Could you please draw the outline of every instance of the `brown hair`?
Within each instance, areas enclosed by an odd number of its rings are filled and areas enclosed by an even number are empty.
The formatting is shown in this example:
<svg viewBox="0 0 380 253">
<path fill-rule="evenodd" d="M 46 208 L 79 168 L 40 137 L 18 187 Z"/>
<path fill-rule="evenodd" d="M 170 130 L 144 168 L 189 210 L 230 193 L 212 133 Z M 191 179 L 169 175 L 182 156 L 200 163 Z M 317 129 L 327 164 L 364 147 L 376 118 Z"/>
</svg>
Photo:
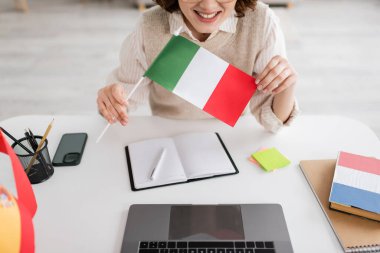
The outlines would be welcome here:
<svg viewBox="0 0 380 253">
<path fill-rule="evenodd" d="M 249 9 L 250 9 L 254 10 L 256 6 L 257 0 L 237 0 L 235 6 L 236 16 L 239 17 L 244 17 L 245 15 L 244 13 Z M 164 9 L 169 12 L 172 13 L 172 12 L 180 10 L 178 2 L 178 0 L 153 0 Z"/>
</svg>

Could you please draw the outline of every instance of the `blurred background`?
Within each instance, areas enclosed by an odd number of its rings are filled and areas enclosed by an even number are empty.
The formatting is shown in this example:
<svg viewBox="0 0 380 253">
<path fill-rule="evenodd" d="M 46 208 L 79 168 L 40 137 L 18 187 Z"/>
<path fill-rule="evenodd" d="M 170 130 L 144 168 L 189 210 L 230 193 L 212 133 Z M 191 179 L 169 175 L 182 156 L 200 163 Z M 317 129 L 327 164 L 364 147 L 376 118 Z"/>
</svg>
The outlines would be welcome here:
<svg viewBox="0 0 380 253">
<path fill-rule="evenodd" d="M 149 0 L 11 0 L 0 0 L 0 120 L 26 114 L 97 114 L 96 102 L 97 90 L 105 84 L 105 80 L 110 71 L 118 65 L 118 55 L 122 41 L 132 30 L 137 21 L 142 9 L 153 5 Z M 346 116 L 359 120 L 371 127 L 380 137 L 380 49 L 380 0 L 272 0 L 264 2 L 269 3 L 279 17 L 286 38 L 289 61 L 293 64 L 299 74 L 297 97 L 303 114 L 330 114 Z M 150 114 L 149 109 L 147 104 L 131 114 L 139 115 Z"/>
</svg>

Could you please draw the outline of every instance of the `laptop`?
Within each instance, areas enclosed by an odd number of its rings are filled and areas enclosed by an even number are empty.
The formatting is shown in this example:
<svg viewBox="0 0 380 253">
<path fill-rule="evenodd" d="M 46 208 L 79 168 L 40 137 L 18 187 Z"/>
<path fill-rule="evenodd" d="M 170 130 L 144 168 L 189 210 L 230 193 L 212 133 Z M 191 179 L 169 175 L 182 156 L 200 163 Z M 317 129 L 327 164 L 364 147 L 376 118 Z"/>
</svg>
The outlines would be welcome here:
<svg viewBox="0 0 380 253">
<path fill-rule="evenodd" d="M 203 205 L 180 205 L 158 204 L 137 204 L 130 207 L 124 234 L 121 252 L 126 253 L 289 253 L 293 251 L 282 208 L 279 204 Z"/>
</svg>

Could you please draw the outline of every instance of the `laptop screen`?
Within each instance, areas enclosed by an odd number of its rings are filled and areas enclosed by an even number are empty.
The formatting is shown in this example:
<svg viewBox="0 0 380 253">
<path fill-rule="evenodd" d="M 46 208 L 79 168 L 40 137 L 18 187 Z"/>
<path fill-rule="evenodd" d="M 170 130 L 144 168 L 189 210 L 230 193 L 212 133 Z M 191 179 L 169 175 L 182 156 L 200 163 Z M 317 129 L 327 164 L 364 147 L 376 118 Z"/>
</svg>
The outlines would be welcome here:
<svg viewBox="0 0 380 253">
<path fill-rule="evenodd" d="M 170 215 L 169 238 L 171 240 L 244 240 L 244 232 L 241 211 L 241 207 L 238 205 L 192 205 L 190 206 L 172 206 Z"/>
</svg>

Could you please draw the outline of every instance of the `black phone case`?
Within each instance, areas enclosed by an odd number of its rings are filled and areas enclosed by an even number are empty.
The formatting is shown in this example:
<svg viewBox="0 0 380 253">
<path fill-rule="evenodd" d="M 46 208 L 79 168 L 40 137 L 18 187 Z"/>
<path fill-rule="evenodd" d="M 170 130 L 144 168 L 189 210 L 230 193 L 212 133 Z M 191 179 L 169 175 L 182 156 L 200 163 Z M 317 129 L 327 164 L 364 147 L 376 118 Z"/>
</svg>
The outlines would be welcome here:
<svg viewBox="0 0 380 253">
<path fill-rule="evenodd" d="M 87 139 L 87 133 L 67 133 L 62 136 L 59 144 L 53 159 L 52 164 L 55 166 L 74 166 L 80 164 L 83 153 L 86 145 Z M 82 136 L 84 138 L 78 138 Z"/>
</svg>

